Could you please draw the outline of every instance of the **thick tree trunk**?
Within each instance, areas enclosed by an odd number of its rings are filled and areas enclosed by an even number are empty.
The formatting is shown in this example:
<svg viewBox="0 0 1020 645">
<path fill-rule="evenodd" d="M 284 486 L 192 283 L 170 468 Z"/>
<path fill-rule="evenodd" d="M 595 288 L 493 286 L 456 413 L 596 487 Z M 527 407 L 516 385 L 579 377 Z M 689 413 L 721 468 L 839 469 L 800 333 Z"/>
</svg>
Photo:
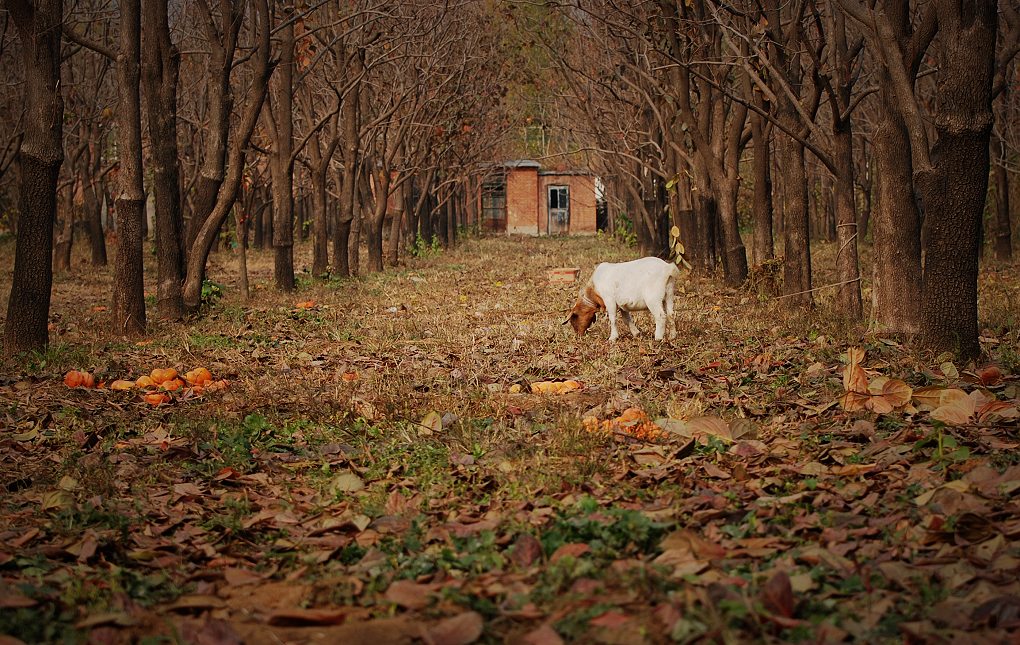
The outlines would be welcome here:
<svg viewBox="0 0 1020 645">
<path fill-rule="evenodd" d="M 143 188 L 140 93 L 140 8 L 137 3 L 121 3 L 119 49 L 117 63 L 118 89 L 118 137 L 120 193 L 117 198 L 117 209 L 119 240 L 115 261 L 111 312 L 114 331 L 121 334 L 144 334 L 146 327 L 144 292 L 143 244 L 143 222 L 145 215 L 145 196 Z"/>
<path fill-rule="evenodd" d="M 788 296 L 790 303 L 810 308 L 814 304 L 811 292 L 811 259 L 809 243 L 809 218 L 804 146 L 794 138 L 784 135 L 777 138 L 777 162 L 783 170 L 785 190 L 783 228 L 784 246 L 783 296 Z M 794 128 L 797 121 L 793 121 Z"/>
<path fill-rule="evenodd" d="M 60 92 L 60 50 L 63 0 L 10 0 L 5 4 L 19 33 L 25 83 L 25 132 L 18 155 L 20 171 L 18 235 L 15 246 L 15 260 L 4 331 L 4 352 L 8 357 L 26 351 L 43 349 L 48 343 L 48 318 L 52 280 L 52 240 L 56 206 L 56 187 L 60 166 L 63 160 L 62 140 L 63 102 Z"/>
<path fill-rule="evenodd" d="M 1004 145 L 1001 139 L 993 134 L 991 148 L 992 155 L 1001 161 L 994 164 L 993 175 L 995 186 L 996 205 L 993 234 L 994 234 L 993 249 L 996 260 L 1009 263 L 1012 259 L 1012 230 L 1010 218 L 1010 195 L 1009 174 L 1005 166 L 1004 153 Z"/>
<path fill-rule="evenodd" d="M 913 175 L 909 136 L 902 119 L 889 103 L 897 99 L 888 87 L 881 79 L 883 112 L 874 137 L 874 155 L 876 170 L 876 207 L 872 216 L 874 256 L 872 281 L 873 315 L 879 324 L 889 333 L 911 335 L 916 334 L 920 328 L 921 273 L 920 219 L 913 191 Z"/>
<path fill-rule="evenodd" d="M 143 8 L 146 45 L 143 51 L 142 69 L 147 111 L 155 194 L 155 240 L 157 263 L 157 315 L 163 320 L 181 320 L 185 314 L 182 289 L 185 272 L 184 225 L 181 205 L 180 176 L 176 126 L 177 96 L 180 56 L 170 39 L 167 0 L 144 0 Z"/>
<path fill-rule="evenodd" d="M 765 130 L 764 119 L 756 113 L 750 116 L 754 154 L 752 162 L 753 180 L 754 184 L 752 202 L 753 238 L 752 261 L 754 265 L 760 265 L 774 257 L 773 219 L 772 185 L 770 167 L 769 143 Z"/>
<path fill-rule="evenodd" d="M 935 96 L 934 122 L 937 139 L 930 156 L 939 162 L 930 169 L 921 169 L 915 178 L 922 200 L 928 234 L 924 250 L 921 331 L 922 343 L 931 350 L 954 350 L 964 359 L 976 358 L 980 352 L 978 337 L 977 284 L 982 219 L 987 193 L 989 162 L 989 138 L 993 121 L 991 88 L 994 75 L 997 26 L 997 3 L 993 0 L 975 0 L 967 10 L 956 2 L 940 2 L 939 16 L 944 32 L 938 46 L 939 71 Z"/>
</svg>

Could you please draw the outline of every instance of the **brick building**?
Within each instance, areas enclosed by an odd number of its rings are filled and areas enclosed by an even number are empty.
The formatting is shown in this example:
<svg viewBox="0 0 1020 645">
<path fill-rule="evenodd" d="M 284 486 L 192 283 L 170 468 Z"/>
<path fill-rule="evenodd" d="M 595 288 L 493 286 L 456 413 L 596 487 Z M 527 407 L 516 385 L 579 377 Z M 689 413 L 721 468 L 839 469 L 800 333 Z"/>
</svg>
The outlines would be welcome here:
<svg viewBox="0 0 1020 645">
<path fill-rule="evenodd" d="M 538 162 L 530 160 L 516 160 L 493 166 L 483 182 L 479 196 L 482 229 L 486 231 L 528 235 L 591 234 L 596 233 L 596 201 L 595 178 L 590 172 L 582 170 L 542 170 Z"/>
</svg>

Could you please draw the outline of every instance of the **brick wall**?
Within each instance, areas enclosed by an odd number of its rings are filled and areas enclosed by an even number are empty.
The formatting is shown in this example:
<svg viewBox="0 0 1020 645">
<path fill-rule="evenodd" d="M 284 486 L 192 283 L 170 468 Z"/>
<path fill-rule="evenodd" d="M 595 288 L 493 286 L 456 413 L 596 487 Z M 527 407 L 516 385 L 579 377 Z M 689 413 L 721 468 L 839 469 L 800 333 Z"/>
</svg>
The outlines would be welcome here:
<svg viewBox="0 0 1020 645">
<path fill-rule="evenodd" d="M 535 235 L 539 234 L 538 223 L 538 210 L 536 202 L 538 195 L 538 173 L 536 168 L 513 168 L 507 173 L 506 196 L 507 224 L 507 233 Z"/>
<path fill-rule="evenodd" d="M 585 234 L 593 234 L 597 231 L 596 218 L 596 202 L 594 180 L 593 176 L 578 174 L 543 174 L 538 177 L 540 187 L 538 212 L 537 217 L 539 234 L 546 234 L 548 230 L 548 185 L 569 186 L 570 209 L 569 214 L 570 220 L 569 231 L 570 235 Z"/>
</svg>

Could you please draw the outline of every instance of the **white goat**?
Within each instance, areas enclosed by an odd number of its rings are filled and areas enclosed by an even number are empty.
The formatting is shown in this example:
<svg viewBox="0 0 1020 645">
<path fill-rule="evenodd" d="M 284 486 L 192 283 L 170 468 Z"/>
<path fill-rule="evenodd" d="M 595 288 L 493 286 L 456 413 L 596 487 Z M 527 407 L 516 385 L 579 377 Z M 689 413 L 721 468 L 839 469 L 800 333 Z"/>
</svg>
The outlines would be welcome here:
<svg viewBox="0 0 1020 645">
<path fill-rule="evenodd" d="M 607 314 L 610 324 L 610 343 L 619 337 L 616 321 L 617 310 L 635 338 L 641 333 L 631 318 L 631 312 L 645 310 L 650 312 L 655 321 L 655 340 L 662 340 L 668 321 L 670 338 L 675 338 L 677 333 L 674 318 L 674 296 L 676 280 L 682 275 L 676 265 L 654 257 L 646 257 L 637 260 L 621 263 L 601 263 L 595 269 L 589 282 L 582 288 L 567 320 L 578 335 L 583 335 L 595 320 L 597 311 L 604 310 Z"/>
</svg>

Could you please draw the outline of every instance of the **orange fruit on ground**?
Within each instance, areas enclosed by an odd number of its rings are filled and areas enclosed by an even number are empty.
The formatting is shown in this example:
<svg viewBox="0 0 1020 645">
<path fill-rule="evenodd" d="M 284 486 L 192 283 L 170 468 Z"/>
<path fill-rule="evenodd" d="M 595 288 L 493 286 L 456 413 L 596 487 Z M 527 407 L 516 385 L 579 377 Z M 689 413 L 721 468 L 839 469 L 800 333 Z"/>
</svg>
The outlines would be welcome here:
<svg viewBox="0 0 1020 645">
<path fill-rule="evenodd" d="M 204 367 L 199 367 L 187 372 L 184 376 L 185 380 L 190 384 L 195 385 L 202 385 L 212 380 L 212 376 L 209 370 Z"/>
<path fill-rule="evenodd" d="M 119 380 L 115 380 L 109 384 L 109 389 L 114 390 L 128 390 L 132 389 L 136 387 L 136 382 L 127 380 Z"/>
<path fill-rule="evenodd" d="M 137 387 L 142 388 L 147 388 L 155 386 L 156 382 L 149 376 L 140 376 L 135 383 Z"/>
<path fill-rule="evenodd" d="M 165 393 L 158 392 L 156 393 L 151 393 L 143 395 L 143 400 L 150 405 L 156 406 L 170 401 L 170 396 Z"/>
<path fill-rule="evenodd" d="M 75 370 L 71 370 L 66 373 L 64 379 L 64 383 L 69 387 L 83 387 L 88 388 L 93 387 L 95 383 L 93 375 L 88 372 Z"/>
<path fill-rule="evenodd" d="M 165 381 L 173 379 L 177 377 L 177 371 L 172 368 L 167 368 L 163 369 L 157 368 L 150 373 L 150 377 L 157 385 L 161 384 Z"/>
<path fill-rule="evenodd" d="M 180 379 L 176 378 L 162 382 L 160 385 L 161 388 L 167 391 L 174 391 L 184 386 L 184 382 Z"/>
</svg>

